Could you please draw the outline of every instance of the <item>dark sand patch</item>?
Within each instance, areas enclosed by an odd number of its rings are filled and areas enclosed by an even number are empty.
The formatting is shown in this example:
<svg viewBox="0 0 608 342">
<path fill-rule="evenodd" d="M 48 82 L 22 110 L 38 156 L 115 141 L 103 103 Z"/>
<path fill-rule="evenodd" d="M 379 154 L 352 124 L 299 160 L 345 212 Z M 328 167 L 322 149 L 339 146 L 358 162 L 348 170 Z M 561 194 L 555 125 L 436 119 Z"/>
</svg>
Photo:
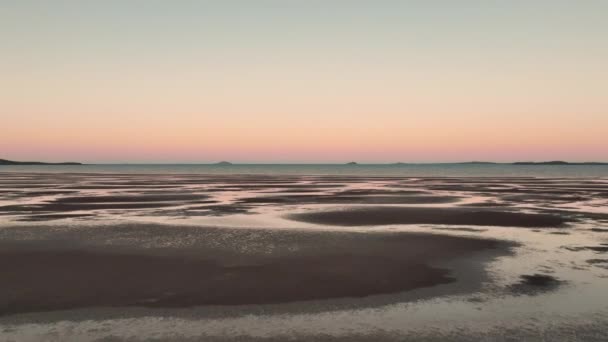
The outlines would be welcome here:
<svg viewBox="0 0 608 342">
<path fill-rule="evenodd" d="M 162 216 L 179 216 L 183 217 L 206 216 L 222 216 L 238 214 L 250 214 L 250 206 L 245 206 L 233 204 L 217 204 L 219 205 L 197 206 L 180 209 L 172 209 L 162 210 L 162 209 L 152 213 L 145 213 L 144 216 L 152 215 L 155 216 L 159 215 Z"/>
<path fill-rule="evenodd" d="M 537 200 L 540 201 L 544 200 L 565 201 L 583 200 L 592 199 L 591 192 L 603 190 L 592 187 L 586 188 L 554 188 L 552 184 L 550 187 L 533 187 L 529 186 L 523 187 L 507 187 L 485 186 L 467 184 L 464 178 L 461 183 L 455 184 L 421 184 L 417 186 L 431 190 L 444 191 L 473 192 L 471 193 L 498 195 L 502 196 L 514 202 L 531 201 Z"/>
<path fill-rule="evenodd" d="M 399 181 L 404 179 L 404 177 L 397 177 L 375 176 L 315 176 L 306 177 L 308 180 L 318 184 L 329 183 L 343 182 L 350 183 L 366 183 L 372 181 Z"/>
<path fill-rule="evenodd" d="M 568 217 L 572 219 L 589 219 L 594 220 L 600 222 L 604 219 L 608 219 L 608 214 L 600 213 L 589 212 L 580 210 L 575 210 L 553 209 L 539 208 L 537 210 L 543 213 L 556 215 Z"/>
<path fill-rule="evenodd" d="M 0 189 L 47 189 L 54 188 L 58 186 L 57 184 L 39 184 L 41 185 L 33 184 L 23 184 L 15 183 L 13 184 L 8 184 L 4 186 L 0 186 Z"/>
<path fill-rule="evenodd" d="M 608 269 L 608 259 L 588 259 L 587 262 L 588 263 L 595 266 Z"/>
<path fill-rule="evenodd" d="M 397 292 L 451 282 L 447 270 L 435 268 L 425 265 L 368 256 L 362 257 L 343 255 L 278 260 L 262 264 L 232 266 L 219 264 L 210 260 L 76 252 L 63 252 L 0 253 L 0 267 L 4 272 L 0 297 L 0 314 L 65 309 L 90 306 L 130 306 L 175 307 L 199 305 L 227 305 L 264 304 L 341 297 L 359 297 L 373 294 Z M 19 260 L 19 266 L 11 266 L 11 260 Z"/>
<path fill-rule="evenodd" d="M 68 186 L 61 187 L 66 189 L 83 190 L 114 190 L 129 189 L 133 189 L 133 186 L 123 185 L 75 185 L 75 186 L 72 185 Z M 139 186 L 136 188 L 140 189 L 176 189 L 180 186 L 172 185 L 156 185 L 154 186 L 147 186 L 149 187 Z"/>
<path fill-rule="evenodd" d="M 472 232 L 477 233 L 481 233 L 487 231 L 486 229 L 480 229 L 461 227 L 433 227 L 434 230 L 453 231 Z"/>
<path fill-rule="evenodd" d="M 286 216 L 293 220 L 326 225 L 349 226 L 404 224 L 432 224 L 502 226 L 517 227 L 559 227 L 572 220 L 562 216 L 547 214 L 531 214 L 527 213 L 464 208 L 430 208 L 396 207 L 355 207 L 350 209 L 335 210 L 294 214 Z"/>
<path fill-rule="evenodd" d="M 583 246 L 561 246 L 560 248 L 564 249 L 569 251 L 576 252 L 587 250 L 587 247 Z"/>
<path fill-rule="evenodd" d="M 6 314 L 98 306 L 130 306 L 175 307 L 202 305 L 225 305 L 262 304 L 349 297 L 362 297 L 376 294 L 395 293 L 454 281 L 448 269 L 433 266 L 436 262 L 451 261 L 483 251 L 508 246 L 499 241 L 430 234 L 319 232 L 285 230 L 231 229 L 143 225 L 130 225 L 113 227 L 47 228 L 7 228 L 0 231 L 0 273 L 3 277 L 0 287 L 0 314 Z M 482 260 L 473 259 L 466 267 L 482 269 Z M 471 279 L 476 283 L 482 279 Z"/>
<path fill-rule="evenodd" d="M 246 190 L 283 189 L 325 189 L 345 187 L 345 184 L 244 184 L 232 183 L 228 185 L 216 186 L 216 188 L 221 188 Z"/>
<path fill-rule="evenodd" d="M 603 244 L 600 246 L 587 246 L 586 248 L 589 250 L 599 253 L 607 253 L 608 251 L 608 244 Z"/>
<path fill-rule="evenodd" d="M 543 292 L 547 292 L 555 290 L 560 286 L 564 284 L 565 282 L 554 277 L 550 275 L 536 273 L 531 275 L 521 275 L 519 282 L 509 286 L 508 288 L 511 293 L 518 295 L 533 295 L 538 294 Z"/>
<path fill-rule="evenodd" d="M 88 203 L 129 203 L 136 202 L 140 203 L 145 202 L 158 202 L 183 201 L 204 200 L 209 198 L 209 196 L 200 194 L 154 194 L 152 195 L 140 194 L 138 195 L 124 195 L 102 196 L 86 196 L 64 197 L 54 201 L 57 203 L 75 204 Z"/>
<path fill-rule="evenodd" d="M 477 203 L 468 203 L 459 205 L 459 206 L 468 207 L 474 207 L 491 208 L 504 207 L 508 207 L 512 205 L 511 203 L 497 202 L 481 202 Z"/>
<path fill-rule="evenodd" d="M 65 195 L 73 194 L 77 193 L 77 191 L 69 190 L 50 190 L 46 191 L 32 191 L 16 193 L 16 196 L 21 197 L 34 197 L 44 196 Z"/>
<path fill-rule="evenodd" d="M 168 207 L 178 205 L 174 202 L 149 202 L 145 203 L 85 203 L 81 204 L 55 203 L 49 203 L 26 205 L 12 205 L 0 207 L 0 213 L 7 215 L 13 215 L 21 213 L 57 213 L 74 211 L 91 210 L 129 209 L 143 209 Z"/>
<path fill-rule="evenodd" d="M 147 209 L 167 207 L 185 204 L 194 204 L 215 203 L 215 201 L 209 200 L 209 195 L 199 194 L 159 194 L 155 193 L 149 195 L 143 194 L 131 195 L 82 196 L 64 197 L 58 198 L 50 202 L 39 203 L 35 204 L 21 204 L 2 206 L 0 208 L 0 213 L 11 215 L 22 213 L 60 213 L 73 211 L 92 210 L 127 209 Z"/>
<path fill-rule="evenodd" d="M 393 196 L 400 195 L 414 195 L 429 194 L 429 191 L 415 190 L 403 190 L 395 189 L 397 190 L 383 189 L 349 189 L 351 190 L 346 190 L 335 193 L 335 195 L 341 196 L 348 195 L 357 195 L 361 196 L 368 195 L 389 195 Z"/>
<path fill-rule="evenodd" d="M 327 189 L 317 188 L 285 188 L 287 189 L 283 189 L 273 190 L 272 193 L 308 193 L 325 192 L 326 190 Z"/>
<path fill-rule="evenodd" d="M 562 246 L 561 248 L 571 251 L 577 252 L 582 251 L 588 250 L 593 251 L 599 253 L 604 253 L 608 252 L 608 244 L 602 244 L 598 246 Z"/>
<path fill-rule="evenodd" d="M 560 195 L 541 193 L 536 194 L 515 195 L 507 196 L 503 196 L 502 199 L 506 201 L 517 202 L 531 202 L 535 201 L 550 202 L 557 202 L 562 203 L 575 202 L 588 200 L 592 199 L 592 195 L 586 196 L 574 196 L 570 194 L 564 195 Z"/>
<path fill-rule="evenodd" d="M 19 221 L 30 222 L 45 221 L 49 221 L 61 219 L 74 218 L 83 218 L 94 217 L 94 214 L 43 214 L 41 215 L 33 215 L 21 217 L 15 220 Z"/>
<path fill-rule="evenodd" d="M 604 233 L 608 233 L 608 229 L 602 228 L 591 228 L 593 229 L 589 229 L 594 232 Z"/>
<path fill-rule="evenodd" d="M 450 203 L 458 201 L 461 197 L 449 196 L 364 196 L 320 195 L 284 195 L 282 196 L 260 196 L 240 199 L 239 203 L 256 204 L 422 204 L 445 203 Z"/>
</svg>

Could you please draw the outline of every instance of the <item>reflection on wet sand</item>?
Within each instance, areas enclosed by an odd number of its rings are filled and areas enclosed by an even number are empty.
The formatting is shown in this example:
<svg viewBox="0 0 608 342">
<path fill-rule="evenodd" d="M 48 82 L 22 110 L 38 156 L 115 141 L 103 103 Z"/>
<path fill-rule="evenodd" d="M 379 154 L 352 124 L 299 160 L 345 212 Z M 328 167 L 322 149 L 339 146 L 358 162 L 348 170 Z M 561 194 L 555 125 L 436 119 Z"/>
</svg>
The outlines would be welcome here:
<svg viewBox="0 0 608 342">
<path fill-rule="evenodd" d="M 608 283 L 608 234 L 608 183 L 605 179 L 512 178 L 289 176 L 170 174 L 54 174 L 0 173 L 0 332 L 11 339 L 88 340 L 111 337 L 136 340 L 154 338 L 222 340 L 241 338 L 265 340 L 301 339 L 398 341 L 407 338 L 434 340 L 497 340 L 508 328 L 518 330 L 518 338 L 533 340 L 563 318 L 568 331 L 587 340 L 604 340 L 608 335 L 596 327 L 608 325 L 608 301 L 601 298 Z M 160 317 L 184 327 L 180 332 L 170 328 L 144 329 Z M 480 330 L 469 326 L 472 320 L 504 328 Z M 100 324 L 85 332 L 78 330 L 88 325 L 81 316 Z M 56 322 L 68 320 L 70 328 L 57 330 Z M 363 331 L 355 323 L 368 324 Z M 542 315 L 538 313 L 538 305 L 545 307 Z M 544 312 L 560 316 L 545 318 Z"/>
</svg>

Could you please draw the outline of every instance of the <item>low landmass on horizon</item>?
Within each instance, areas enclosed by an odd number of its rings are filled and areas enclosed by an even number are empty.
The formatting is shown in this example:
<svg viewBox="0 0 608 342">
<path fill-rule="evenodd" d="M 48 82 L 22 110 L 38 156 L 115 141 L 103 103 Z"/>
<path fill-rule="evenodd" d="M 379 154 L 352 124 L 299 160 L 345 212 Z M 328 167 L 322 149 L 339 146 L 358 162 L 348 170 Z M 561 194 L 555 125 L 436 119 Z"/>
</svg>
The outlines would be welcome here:
<svg viewBox="0 0 608 342">
<path fill-rule="evenodd" d="M 475 164 L 484 165 L 608 165 L 608 162 L 578 162 L 556 161 L 545 161 L 539 162 L 529 161 L 511 162 L 513 163 L 505 162 L 472 161 L 468 162 L 440 163 L 410 163 L 400 162 L 389 164 L 387 165 L 421 165 L 444 164 L 452 164 L 456 165 L 460 164 L 471 165 Z M 14 161 L 12 160 L 0 159 L 0 165 L 85 165 L 84 163 L 76 162 L 51 162 L 29 161 Z M 210 164 L 202 163 L 199 165 L 209 165 L 226 166 L 250 164 L 251 163 L 244 163 L 242 164 L 225 161 Z M 382 163 L 364 164 L 353 161 L 345 164 L 346 165 L 386 165 Z M 310 163 L 302 163 L 303 166 Z M 267 163 L 258 163 L 262 165 Z M 331 166 L 331 163 L 326 164 Z"/>
<path fill-rule="evenodd" d="M 28 161 L 15 161 L 3 159 L 0 159 L 0 165 L 83 165 L 82 163 L 76 162 L 50 162 Z"/>
</svg>

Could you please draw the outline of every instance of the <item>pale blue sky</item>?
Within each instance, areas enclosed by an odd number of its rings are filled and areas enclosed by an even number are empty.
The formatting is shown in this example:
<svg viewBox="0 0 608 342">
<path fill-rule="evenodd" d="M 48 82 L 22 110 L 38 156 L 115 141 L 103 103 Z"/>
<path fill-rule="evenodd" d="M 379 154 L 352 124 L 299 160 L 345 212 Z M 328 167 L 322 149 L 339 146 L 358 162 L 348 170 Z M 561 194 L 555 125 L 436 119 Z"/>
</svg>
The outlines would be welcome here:
<svg viewBox="0 0 608 342">
<path fill-rule="evenodd" d="M 330 161 L 348 159 L 375 161 L 441 161 L 483 159 L 501 160 L 536 159 L 607 159 L 608 103 L 608 1 L 109 1 L 1 1 L 0 6 L 0 114 L 7 133 L 3 138 L 4 156 L 19 159 L 82 159 L 94 153 L 93 161 L 190 161 L 226 159 L 249 161 Z"/>
</svg>

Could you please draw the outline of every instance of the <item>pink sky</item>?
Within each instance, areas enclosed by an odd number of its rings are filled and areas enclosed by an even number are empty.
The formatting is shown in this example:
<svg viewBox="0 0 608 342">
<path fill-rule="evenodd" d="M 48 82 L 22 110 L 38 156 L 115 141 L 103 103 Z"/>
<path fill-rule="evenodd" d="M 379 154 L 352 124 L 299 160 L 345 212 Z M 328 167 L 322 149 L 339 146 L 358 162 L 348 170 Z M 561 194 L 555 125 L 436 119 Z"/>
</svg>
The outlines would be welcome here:
<svg viewBox="0 0 608 342">
<path fill-rule="evenodd" d="M 156 3 L 145 8 L 105 1 L 86 6 L 74 1 L 69 7 L 24 1 L 11 4 L 0 15 L 3 23 L 0 70 L 0 158 L 20 160 L 106 162 L 212 162 L 220 160 L 239 162 L 441 162 L 479 160 L 498 161 L 537 160 L 608 161 L 608 40 L 608 25 L 601 14 L 608 10 L 601 2 L 588 6 L 551 2 L 502 5 L 480 2 L 474 6 L 453 8 L 422 3 L 373 2 L 347 6 L 316 3 L 262 7 L 243 2 L 238 7 L 203 2 L 186 7 Z"/>
</svg>

